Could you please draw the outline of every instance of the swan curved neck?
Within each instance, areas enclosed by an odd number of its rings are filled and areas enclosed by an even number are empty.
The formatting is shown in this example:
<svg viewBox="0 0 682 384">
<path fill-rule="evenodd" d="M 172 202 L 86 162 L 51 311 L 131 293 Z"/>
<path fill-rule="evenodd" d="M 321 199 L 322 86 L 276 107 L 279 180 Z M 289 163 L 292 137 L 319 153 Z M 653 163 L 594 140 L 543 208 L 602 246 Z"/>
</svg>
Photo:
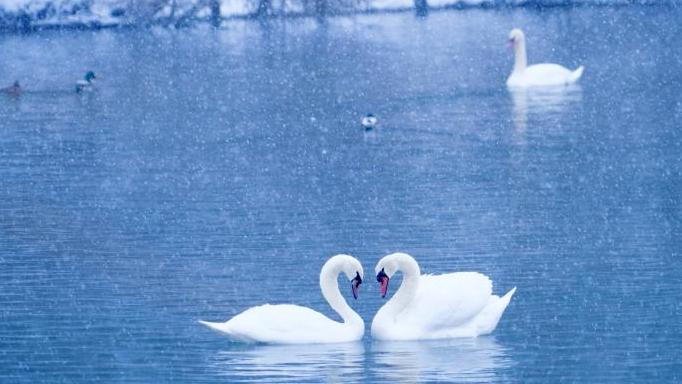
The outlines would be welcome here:
<svg viewBox="0 0 682 384">
<path fill-rule="evenodd" d="M 395 261 L 397 265 L 397 271 L 401 271 L 403 275 L 403 280 L 401 285 L 389 302 L 382 307 L 383 316 L 393 319 L 401 313 L 411 302 L 414 298 L 419 287 L 420 269 L 417 263 L 413 258 L 404 256 L 398 256 Z"/>
<path fill-rule="evenodd" d="M 345 324 L 358 325 L 364 329 L 364 323 L 362 319 L 347 303 L 341 294 L 338 285 L 337 279 L 339 274 L 343 269 L 343 259 L 326 263 L 320 274 L 320 287 L 323 296 L 329 304 L 342 318 Z"/>
<path fill-rule="evenodd" d="M 526 47 L 525 43 L 525 39 L 522 39 L 517 42 L 514 45 L 515 61 L 513 71 L 516 72 L 522 72 L 526 69 L 527 65 Z"/>
</svg>

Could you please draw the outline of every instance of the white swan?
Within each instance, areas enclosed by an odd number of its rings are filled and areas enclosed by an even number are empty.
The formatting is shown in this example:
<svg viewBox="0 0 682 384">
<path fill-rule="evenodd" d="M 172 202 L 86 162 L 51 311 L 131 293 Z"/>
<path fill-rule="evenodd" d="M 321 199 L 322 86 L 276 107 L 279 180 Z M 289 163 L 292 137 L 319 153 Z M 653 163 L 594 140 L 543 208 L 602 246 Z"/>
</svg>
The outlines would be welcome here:
<svg viewBox="0 0 682 384">
<path fill-rule="evenodd" d="M 289 344 L 322 343 L 348 342 L 360 340 L 364 333 L 364 323 L 361 317 L 351 309 L 340 293 L 337 282 L 338 275 L 342 272 L 350 279 L 353 296 L 357 298 L 359 286 L 362 282 L 363 270 L 359 261 L 350 255 L 335 255 L 324 264 L 320 273 L 320 287 L 323 295 L 333 309 L 342 317 L 343 322 L 334 321 L 322 314 L 309 308 L 290 304 L 274 305 L 267 304 L 249 309 L 235 316 L 225 323 L 199 322 L 213 329 L 225 334 L 234 341 L 253 343 L 259 342 L 264 343 Z"/>
<path fill-rule="evenodd" d="M 506 83 L 508 87 L 529 87 L 566 85 L 575 83 L 581 76 L 584 70 L 584 66 L 579 66 L 576 70 L 572 71 L 560 65 L 547 63 L 538 64 L 527 66 L 525 35 L 520 29 L 513 29 L 510 33 L 510 45 L 514 49 L 515 59 L 513 70 Z"/>
<path fill-rule="evenodd" d="M 389 280 L 398 270 L 403 272 L 403 283 L 390 301 L 383 306 L 374 317 L 371 328 L 372 338 L 387 340 L 407 340 L 470 337 L 492 333 L 516 289 L 512 289 L 502 298 L 492 294 L 492 283 L 487 276 L 474 272 L 462 272 L 439 275 L 421 275 L 417 262 L 409 255 L 402 253 L 394 253 L 381 259 L 376 267 L 377 281 L 381 283 L 382 298 L 386 295 Z"/>
</svg>

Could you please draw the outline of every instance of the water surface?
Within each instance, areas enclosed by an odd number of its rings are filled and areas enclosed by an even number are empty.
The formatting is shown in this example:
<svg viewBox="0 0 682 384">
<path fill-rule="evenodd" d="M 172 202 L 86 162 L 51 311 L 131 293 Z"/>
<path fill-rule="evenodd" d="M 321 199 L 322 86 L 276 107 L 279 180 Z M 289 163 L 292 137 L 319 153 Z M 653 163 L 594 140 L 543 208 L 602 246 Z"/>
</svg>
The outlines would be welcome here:
<svg viewBox="0 0 682 384">
<path fill-rule="evenodd" d="M 679 9 L 660 7 L 587 8 L 574 9 L 435 12 L 423 19 L 408 13 L 335 18 L 321 24 L 311 20 L 274 21 L 268 26 L 238 21 L 221 30 L 58 32 L 0 37 L 0 75 L 7 84 L 18 78 L 27 90 L 20 98 L 2 96 L 0 105 L 0 383 L 55 383 L 382 382 L 676 382 L 682 378 L 681 266 L 682 204 L 682 53 Z M 350 303 L 368 323 L 382 303 L 370 273 L 380 256 L 397 250 L 414 254 L 425 273 L 475 270 L 490 276 L 499 295 L 517 285 L 518 290 L 494 334 L 476 339 L 407 343 L 363 342 L 329 346 L 248 346 L 235 344 L 197 324 L 197 319 L 225 320 L 251 306 L 266 303 L 301 303 L 334 317 L 316 286 L 320 267 L 333 253 L 352 253 L 362 261 L 367 273 L 360 299 Z M 503 85 L 513 60 L 505 44 L 512 26 L 526 29 L 530 62 L 547 61 L 587 67 L 580 85 L 560 91 L 508 92 Z M 77 96 L 73 83 L 91 68 L 102 78 L 97 91 Z M 364 134 L 358 121 L 367 111 L 379 115 L 380 127 Z"/>
</svg>

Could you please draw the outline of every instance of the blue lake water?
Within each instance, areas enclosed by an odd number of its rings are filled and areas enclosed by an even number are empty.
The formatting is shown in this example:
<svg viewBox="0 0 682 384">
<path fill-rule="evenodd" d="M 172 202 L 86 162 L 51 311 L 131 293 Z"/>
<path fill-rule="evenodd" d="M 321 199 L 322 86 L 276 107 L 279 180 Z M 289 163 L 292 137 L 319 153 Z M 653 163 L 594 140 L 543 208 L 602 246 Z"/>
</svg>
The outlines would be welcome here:
<svg viewBox="0 0 682 384">
<path fill-rule="evenodd" d="M 573 382 L 679 382 L 682 377 L 682 28 L 680 9 L 664 7 L 579 8 L 546 10 L 480 10 L 436 12 L 419 19 L 408 13 L 334 18 L 321 25 L 312 20 L 231 23 L 222 29 L 58 32 L 0 36 L 0 78 L 7 84 L 18 78 L 27 90 L 21 97 L 0 96 L 0 383 L 215 383 L 292 382 L 364 383 L 477 382 L 524 383 Z M 491 276 L 497 295 L 519 287 L 493 335 L 471 339 L 405 343 L 374 343 L 368 333 L 371 318 L 383 302 L 370 273 L 379 257 L 398 250 L 413 254 L 426 274 L 475 270 Z M 363 342 L 338 345 L 286 346 L 233 344 L 197 323 L 197 319 L 223 321 L 249 307 L 265 303 L 301 303 L 334 317 L 318 291 L 318 272 L 325 260 L 335 253 L 349 253 L 362 260 L 367 275 L 358 300 L 351 303 L 368 324 Z M 511 27 L 525 28 L 530 62 L 546 61 L 587 68 L 579 86 L 561 91 L 510 92 L 503 86 L 513 61 L 506 40 Z M 95 92 L 77 95 L 72 84 L 91 68 L 102 78 Z M 367 111 L 379 115 L 380 127 L 365 134 L 358 121 Z M 352 301 L 345 279 L 341 290 Z"/>
</svg>

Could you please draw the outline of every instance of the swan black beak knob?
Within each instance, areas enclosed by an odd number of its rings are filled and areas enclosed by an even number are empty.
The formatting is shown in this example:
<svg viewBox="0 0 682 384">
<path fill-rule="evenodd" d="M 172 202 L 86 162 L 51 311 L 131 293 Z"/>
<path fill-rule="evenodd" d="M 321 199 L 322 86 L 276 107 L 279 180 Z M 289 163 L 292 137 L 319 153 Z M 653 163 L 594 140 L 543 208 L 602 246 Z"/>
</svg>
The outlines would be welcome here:
<svg viewBox="0 0 682 384">
<path fill-rule="evenodd" d="M 356 276 L 351 280 L 351 284 L 352 292 L 354 299 L 358 298 L 360 284 L 362 284 L 362 279 L 359 274 L 359 272 L 356 272 Z"/>
</svg>

